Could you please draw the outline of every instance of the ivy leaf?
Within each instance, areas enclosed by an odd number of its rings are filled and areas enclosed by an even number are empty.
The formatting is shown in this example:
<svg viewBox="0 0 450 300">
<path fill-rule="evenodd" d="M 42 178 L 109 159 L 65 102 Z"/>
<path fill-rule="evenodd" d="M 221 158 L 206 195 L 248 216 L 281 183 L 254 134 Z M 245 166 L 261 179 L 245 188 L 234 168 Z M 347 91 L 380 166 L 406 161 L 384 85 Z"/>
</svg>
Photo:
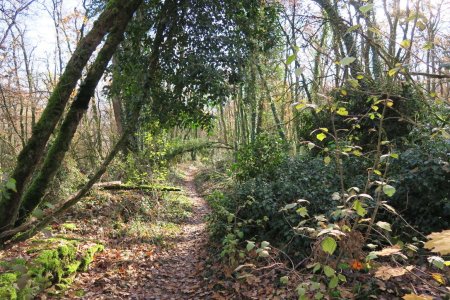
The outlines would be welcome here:
<svg viewBox="0 0 450 300">
<path fill-rule="evenodd" d="M 339 63 L 343 66 L 344 66 L 348 65 L 352 63 L 357 59 L 354 57 L 344 57 Z"/>
<path fill-rule="evenodd" d="M 330 164 L 331 160 L 332 159 L 328 156 L 327 155 L 324 159 L 324 163 L 326 166 Z"/>
<path fill-rule="evenodd" d="M 261 248 L 266 248 L 271 244 L 269 242 L 265 241 L 264 240 L 261 244 Z"/>
<path fill-rule="evenodd" d="M 396 190 L 393 186 L 389 185 L 386 184 L 385 186 L 384 184 L 382 189 L 385 194 L 389 197 L 391 197 L 395 194 Z"/>
<path fill-rule="evenodd" d="M 247 251 L 250 251 L 255 248 L 255 242 L 251 241 L 247 241 L 247 245 L 246 247 Z"/>
<path fill-rule="evenodd" d="M 344 116 L 348 116 L 349 113 L 348 112 L 346 109 L 347 108 L 342 107 L 338 107 L 340 108 L 335 112 L 339 115 Z"/>
<path fill-rule="evenodd" d="M 336 242 L 333 238 L 329 237 L 326 237 L 321 243 L 322 250 L 327 253 L 331 255 L 333 254 L 337 247 L 337 243 Z"/>
<path fill-rule="evenodd" d="M 389 223 L 381 221 L 380 221 L 376 223 L 377 226 L 387 231 L 392 231 L 391 226 Z"/>
<path fill-rule="evenodd" d="M 369 4 L 362 6 L 358 9 L 364 14 L 368 12 L 373 9 L 374 5 L 375 4 Z"/>
<path fill-rule="evenodd" d="M 316 137 L 319 141 L 323 141 L 326 137 L 326 134 L 322 133 L 320 133 L 316 135 Z"/>
</svg>

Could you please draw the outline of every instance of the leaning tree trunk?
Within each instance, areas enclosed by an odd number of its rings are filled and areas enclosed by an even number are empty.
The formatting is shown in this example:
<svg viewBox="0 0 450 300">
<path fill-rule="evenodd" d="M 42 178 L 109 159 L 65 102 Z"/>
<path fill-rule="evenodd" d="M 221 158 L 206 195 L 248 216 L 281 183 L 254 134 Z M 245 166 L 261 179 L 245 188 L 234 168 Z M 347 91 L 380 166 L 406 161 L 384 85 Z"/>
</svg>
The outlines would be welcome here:
<svg viewBox="0 0 450 300">
<path fill-rule="evenodd" d="M 115 19 L 115 25 L 112 29 L 106 41 L 80 87 L 78 93 L 69 110 L 63 122 L 55 140 L 49 150 L 42 166 L 23 196 L 18 218 L 16 223 L 22 223 L 25 219 L 40 203 L 48 185 L 51 181 L 56 173 L 64 158 L 65 154 L 68 150 L 73 137 L 80 121 L 87 110 L 91 97 L 94 95 L 95 89 L 117 47 L 123 39 L 123 35 L 127 25 L 131 19 L 133 14 L 142 2 L 142 0 L 133 0 L 128 3 Z"/>
<path fill-rule="evenodd" d="M 110 30 L 118 16 L 124 9 L 130 5 L 128 0 L 111 0 L 107 5 L 105 11 L 101 14 L 91 30 L 79 43 L 67 65 L 48 101 L 48 103 L 39 120 L 33 129 L 32 135 L 18 156 L 16 166 L 11 176 L 16 182 L 15 189 L 7 189 L 7 195 L 0 199 L 0 232 L 12 227 L 16 219 L 21 203 L 20 199 L 27 182 L 36 168 L 43 154 L 46 145 L 57 124 L 60 120 L 71 94 L 82 75 L 83 70 L 92 54 L 104 37 Z"/>
</svg>

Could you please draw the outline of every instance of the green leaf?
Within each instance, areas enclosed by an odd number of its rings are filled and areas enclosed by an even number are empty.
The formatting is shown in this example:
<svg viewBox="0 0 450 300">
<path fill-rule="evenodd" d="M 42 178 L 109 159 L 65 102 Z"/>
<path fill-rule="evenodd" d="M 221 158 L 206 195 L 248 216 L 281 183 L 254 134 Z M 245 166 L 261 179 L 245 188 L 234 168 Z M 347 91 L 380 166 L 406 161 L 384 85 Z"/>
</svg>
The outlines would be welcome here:
<svg viewBox="0 0 450 300">
<path fill-rule="evenodd" d="M 296 210 L 297 214 L 298 214 L 302 217 L 304 217 L 308 216 L 308 212 L 306 207 L 300 207 Z"/>
<path fill-rule="evenodd" d="M 254 249 L 255 247 L 255 242 L 251 241 L 247 241 L 247 245 L 246 247 L 247 251 L 250 251 Z"/>
<path fill-rule="evenodd" d="M 411 41 L 407 39 L 406 39 L 404 40 L 400 43 L 400 46 L 403 48 L 409 48 L 411 45 Z"/>
<path fill-rule="evenodd" d="M 333 238 L 329 237 L 326 237 L 321 243 L 322 250 L 327 253 L 331 255 L 333 254 L 337 247 L 337 243 L 336 242 Z"/>
<path fill-rule="evenodd" d="M 377 175 L 382 176 L 382 175 L 381 171 L 375 169 L 373 172 Z"/>
<path fill-rule="evenodd" d="M 297 206 L 297 203 L 291 203 L 286 205 L 281 209 L 284 210 L 288 210 L 293 208 Z"/>
<path fill-rule="evenodd" d="M 353 204 L 353 208 L 359 216 L 363 217 L 367 214 L 367 210 L 363 207 L 361 202 L 358 200 L 356 200 Z"/>
<path fill-rule="evenodd" d="M 334 276 L 335 272 L 335 270 L 329 266 L 325 265 L 327 266 L 324 266 L 323 270 L 325 275 L 328 277 L 330 277 Z"/>
<path fill-rule="evenodd" d="M 344 116 L 348 116 L 349 113 L 348 112 L 345 107 L 339 107 L 339 109 L 335 112 L 339 115 Z"/>
<path fill-rule="evenodd" d="M 326 134 L 322 133 L 320 133 L 316 135 L 316 137 L 319 141 L 323 141 L 326 137 Z"/>
<path fill-rule="evenodd" d="M 396 190 L 393 186 L 389 185 L 386 184 L 385 186 L 384 184 L 382 189 L 385 194 L 389 197 L 391 197 L 395 194 Z"/>
<path fill-rule="evenodd" d="M 438 256 L 430 256 L 432 257 L 428 257 L 427 259 L 429 262 L 430 263 L 437 267 L 437 268 L 442 269 L 444 268 L 444 264 L 445 262 L 443 258 Z"/>
<path fill-rule="evenodd" d="M 331 157 L 327 156 L 324 158 L 324 163 L 325 165 L 329 165 L 331 161 Z"/>
<path fill-rule="evenodd" d="M 391 153 L 390 156 L 395 159 L 398 159 L 399 157 L 400 156 L 396 153 Z"/>
<path fill-rule="evenodd" d="M 314 266 L 313 270 L 311 271 L 314 273 L 315 273 L 321 269 L 321 264 L 320 263 L 316 263 Z"/>
<path fill-rule="evenodd" d="M 6 188 L 15 192 L 17 192 L 16 187 L 16 180 L 12 178 L 8 178 L 10 179 L 6 182 Z"/>
<path fill-rule="evenodd" d="M 426 51 L 433 49 L 433 43 L 431 42 L 426 42 L 422 48 L 425 50 L 428 50 Z"/>
<path fill-rule="evenodd" d="M 346 282 L 346 277 L 342 274 L 338 274 L 338 277 L 340 281 L 345 282 Z"/>
<path fill-rule="evenodd" d="M 315 300 L 319 300 L 323 299 L 324 295 L 324 294 L 319 291 L 319 292 L 316 293 L 314 297 Z"/>
<path fill-rule="evenodd" d="M 315 144 L 311 142 L 309 142 L 308 145 L 307 144 L 309 150 L 312 150 L 315 146 Z"/>
<path fill-rule="evenodd" d="M 375 4 L 369 4 L 362 6 L 358 9 L 364 14 L 368 12 L 373 9 L 374 5 Z"/>
<path fill-rule="evenodd" d="M 360 28 L 362 26 L 358 24 L 359 25 L 356 25 L 352 26 L 347 29 L 346 33 L 350 33 Z"/>
<path fill-rule="evenodd" d="M 265 241 L 264 240 L 261 244 L 261 248 L 265 248 L 269 246 L 271 244 L 269 242 Z"/>
<path fill-rule="evenodd" d="M 391 226 L 389 223 L 381 221 L 379 221 L 375 224 L 379 227 L 387 231 L 392 231 Z"/>
<path fill-rule="evenodd" d="M 357 59 L 354 57 L 344 57 L 339 63 L 343 66 L 344 66 L 348 65 L 352 63 Z"/>
<path fill-rule="evenodd" d="M 333 289 L 337 287 L 339 280 L 337 276 L 333 276 L 335 277 L 332 277 L 329 283 L 328 287 L 331 289 Z"/>
<path fill-rule="evenodd" d="M 299 77 L 300 76 L 301 76 L 304 71 L 304 68 L 300 67 L 298 68 L 296 68 L 295 71 L 295 75 Z"/>
<path fill-rule="evenodd" d="M 296 57 L 296 54 L 295 53 L 291 55 L 287 58 L 286 63 L 288 65 L 295 61 Z"/>
<path fill-rule="evenodd" d="M 289 277 L 288 276 L 284 276 L 280 278 L 280 282 L 283 286 L 284 285 L 288 284 L 289 280 Z"/>
</svg>

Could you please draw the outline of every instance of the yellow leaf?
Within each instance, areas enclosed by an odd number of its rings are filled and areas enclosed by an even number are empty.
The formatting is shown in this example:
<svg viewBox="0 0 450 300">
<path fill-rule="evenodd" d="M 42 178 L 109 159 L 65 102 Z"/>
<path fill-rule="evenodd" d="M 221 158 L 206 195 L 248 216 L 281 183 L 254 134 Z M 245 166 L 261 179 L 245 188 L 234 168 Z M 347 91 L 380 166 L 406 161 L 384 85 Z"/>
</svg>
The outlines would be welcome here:
<svg viewBox="0 0 450 300">
<path fill-rule="evenodd" d="M 386 104 L 388 107 L 392 107 L 394 104 L 394 102 L 392 100 L 388 99 L 386 100 Z"/>
<path fill-rule="evenodd" d="M 324 158 L 324 162 L 326 166 L 327 165 L 331 162 L 331 158 L 328 156 Z"/>
<path fill-rule="evenodd" d="M 443 276 L 441 274 L 437 273 L 433 273 L 431 274 L 433 279 L 440 284 L 443 285 L 445 284 L 445 280 Z"/>
<path fill-rule="evenodd" d="M 392 68 L 394 69 L 390 69 L 388 72 L 388 75 L 391 77 L 395 75 L 399 70 L 399 68 Z"/>
<path fill-rule="evenodd" d="M 316 137 L 319 141 L 323 141 L 326 137 L 327 136 L 323 133 L 320 133 L 316 135 Z"/>
<path fill-rule="evenodd" d="M 344 116 L 348 116 L 349 113 L 348 112 L 346 109 L 347 108 L 341 107 L 340 106 L 336 113 L 339 115 Z"/>
<path fill-rule="evenodd" d="M 362 79 L 365 77 L 362 75 L 357 75 L 357 79 L 361 80 Z"/>
<path fill-rule="evenodd" d="M 400 44 L 401 47 L 405 48 L 409 48 L 411 45 L 411 41 L 406 39 L 407 40 L 403 40 Z"/>
<path fill-rule="evenodd" d="M 344 96 L 348 95 L 347 94 L 347 91 L 345 90 L 341 90 L 341 94 Z"/>
<path fill-rule="evenodd" d="M 433 300 L 433 297 L 426 295 L 406 294 L 408 295 L 404 295 L 402 298 L 406 300 Z"/>
<path fill-rule="evenodd" d="M 450 253 L 450 230 L 443 230 L 445 231 L 432 233 L 426 237 L 430 240 L 425 243 L 425 247 L 433 252 L 439 253 L 442 255 L 449 255 Z"/>
</svg>

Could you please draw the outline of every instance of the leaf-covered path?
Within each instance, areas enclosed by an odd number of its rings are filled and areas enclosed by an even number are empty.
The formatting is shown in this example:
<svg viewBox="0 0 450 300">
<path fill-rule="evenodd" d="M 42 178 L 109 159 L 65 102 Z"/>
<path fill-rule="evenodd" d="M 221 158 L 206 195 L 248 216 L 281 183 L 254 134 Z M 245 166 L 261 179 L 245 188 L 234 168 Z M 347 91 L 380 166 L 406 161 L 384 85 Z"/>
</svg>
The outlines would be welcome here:
<svg viewBox="0 0 450 300">
<path fill-rule="evenodd" d="M 208 236 L 206 229 L 205 216 L 209 211 L 205 200 L 197 194 L 193 180 L 196 171 L 195 167 L 189 167 L 183 183 L 186 194 L 193 203 L 192 216 L 182 224 L 180 232 L 170 240 L 171 247 L 157 247 L 143 243 L 120 243 L 116 245 L 106 245 L 105 252 L 99 255 L 88 273 L 81 274 L 67 295 L 84 299 L 210 299 L 212 293 L 202 275 L 205 269 L 207 253 L 206 247 Z"/>
</svg>

